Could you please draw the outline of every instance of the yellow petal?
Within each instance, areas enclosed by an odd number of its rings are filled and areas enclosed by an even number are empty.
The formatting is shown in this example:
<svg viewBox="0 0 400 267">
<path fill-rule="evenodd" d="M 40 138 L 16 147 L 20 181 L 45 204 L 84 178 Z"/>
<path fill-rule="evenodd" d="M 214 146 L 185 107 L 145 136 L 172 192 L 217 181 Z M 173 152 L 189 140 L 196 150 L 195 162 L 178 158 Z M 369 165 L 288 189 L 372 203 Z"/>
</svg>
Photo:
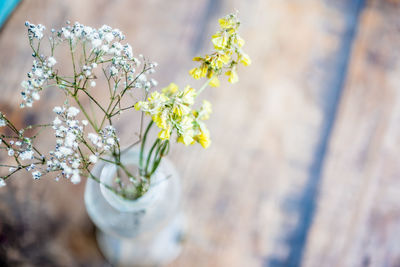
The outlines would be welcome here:
<svg viewBox="0 0 400 267">
<path fill-rule="evenodd" d="M 244 54 L 241 54 L 240 58 L 240 62 L 245 66 L 249 66 L 251 64 L 251 60 L 249 56 L 247 54 L 243 53 Z"/>
<path fill-rule="evenodd" d="M 210 80 L 209 85 L 212 87 L 218 87 L 220 86 L 220 82 L 218 78 L 216 77 L 218 76 L 215 76 Z"/>
<path fill-rule="evenodd" d="M 200 79 L 201 77 L 202 72 L 201 69 L 197 68 L 194 68 L 190 70 L 189 73 L 194 79 Z"/>
<path fill-rule="evenodd" d="M 215 34 L 217 35 L 213 35 L 212 40 L 213 43 L 215 48 L 218 49 L 224 49 L 226 47 L 227 41 L 224 35 L 221 36 L 220 34 Z"/>
<path fill-rule="evenodd" d="M 241 47 L 244 46 L 245 42 L 245 40 L 238 36 L 236 40 L 236 42 L 240 48 Z"/>
<path fill-rule="evenodd" d="M 207 148 L 210 146 L 211 142 L 210 137 L 209 139 L 209 134 L 206 132 L 201 132 L 200 134 L 195 137 L 197 138 L 195 138 L 198 143 L 200 143 L 201 146 L 206 149 Z"/>
<path fill-rule="evenodd" d="M 158 138 L 162 140 L 168 140 L 170 137 L 170 130 L 168 129 L 164 129 L 160 131 L 158 135 Z"/>
<path fill-rule="evenodd" d="M 233 69 L 231 70 L 226 72 L 225 74 L 230 77 L 228 79 L 228 80 L 230 83 L 234 83 L 238 82 L 239 79 L 237 74 L 235 70 Z"/>
<path fill-rule="evenodd" d="M 166 94 L 171 95 L 175 94 L 178 90 L 178 86 L 174 83 L 170 83 L 168 86 L 162 89 L 162 93 Z"/>
</svg>

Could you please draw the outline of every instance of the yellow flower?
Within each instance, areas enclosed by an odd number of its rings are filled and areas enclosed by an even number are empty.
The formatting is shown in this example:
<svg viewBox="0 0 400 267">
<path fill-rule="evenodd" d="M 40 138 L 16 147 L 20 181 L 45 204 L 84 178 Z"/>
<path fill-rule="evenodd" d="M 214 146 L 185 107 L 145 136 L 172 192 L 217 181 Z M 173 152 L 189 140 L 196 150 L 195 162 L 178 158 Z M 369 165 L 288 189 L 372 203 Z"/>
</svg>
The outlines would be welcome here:
<svg viewBox="0 0 400 267">
<path fill-rule="evenodd" d="M 160 112 L 158 112 L 152 116 L 152 120 L 154 121 L 157 126 L 158 127 L 162 129 L 166 129 L 170 126 L 169 125 L 167 121 L 169 116 L 168 115 L 168 110 L 164 110 Z"/>
<path fill-rule="evenodd" d="M 178 90 L 178 86 L 174 83 L 170 83 L 168 86 L 162 89 L 162 93 L 163 93 L 170 96 L 175 94 Z"/>
<path fill-rule="evenodd" d="M 190 107 L 183 103 L 182 99 L 178 98 L 176 98 L 173 107 L 173 113 L 180 117 L 189 113 L 190 113 Z"/>
<path fill-rule="evenodd" d="M 222 68 L 225 65 L 229 63 L 231 58 L 230 57 L 228 54 L 218 53 L 213 59 L 212 57 L 211 65 L 213 68 L 217 70 Z"/>
<path fill-rule="evenodd" d="M 228 41 L 227 37 L 226 37 L 225 33 L 218 33 L 212 36 L 212 41 L 216 49 L 222 49 L 226 48 Z"/>
<path fill-rule="evenodd" d="M 225 74 L 230 77 L 228 79 L 228 80 L 230 83 L 234 83 L 238 82 L 239 79 L 235 69 L 233 67 L 233 69 L 226 72 Z"/>
<path fill-rule="evenodd" d="M 209 133 L 207 129 L 203 130 L 200 130 L 200 133 L 194 138 L 204 149 L 208 148 L 211 143 L 210 136 L 209 138 Z"/>
<path fill-rule="evenodd" d="M 208 120 L 212 111 L 212 106 L 210 102 L 206 100 L 203 100 L 203 104 L 201 108 L 198 117 L 199 115 L 199 119 L 204 120 Z"/>
<path fill-rule="evenodd" d="M 196 96 L 196 92 L 195 89 L 189 86 L 186 86 L 184 90 L 180 96 L 184 104 L 191 105 L 195 104 L 194 103 L 194 100 Z"/>
<path fill-rule="evenodd" d="M 219 23 L 221 28 L 224 29 L 228 29 L 235 26 L 236 23 L 230 18 L 225 18 L 227 17 L 223 18 L 222 18 L 218 20 Z"/>
<path fill-rule="evenodd" d="M 201 77 L 202 72 L 201 69 L 197 68 L 194 68 L 190 70 L 189 73 L 194 79 L 200 79 Z"/>
<path fill-rule="evenodd" d="M 237 38 L 235 40 L 235 45 L 236 43 L 239 47 L 240 48 L 244 46 L 245 42 L 246 41 L 239 36 L 237 36 Z"/>
<path fill-rule="evenodd" d="M 157 107 L 161 105 L 165 102 L 169 100 L 167 96 L 164 94 L 160 94 L 159 92 L 155 91 L 154 92 L 153 91 L 147 101 L 155 107 Z"/>
<path fill-rule="evenodd" d="M 194 136 L 193 123 L 193 118 L 192 118 L 189 116 L 185 116 L 179 123 L 178 137 L 177 141 L 182 143 L 186 145 L 189 145 L 194 143 L 193 134 Z"/>
<path fill-rule="evenodd" d="M 167 129 L 163 129 L 159 132 L 158 137 L 159 139 L 164 140 L 168 140 L 170 137 L 170 130 L 169 128 Z"/>
<path fill-rule="evenodd" d="M 134 105 L 134 107 L 137 111 L 138 110 L 148 110 L 148 103 L 143 101 L 140 101 L 138 102 Z"/>
<path fill-rule="evenodd" d="M 220 86 L 220 82 L 217 76 L 212 76 L 214 77 L 210 80 L 209 85 L 212 87 L 218 87 Z"/>
<path fill-rule="evenodd" d="M 243 53 L 242 53 L 239 58 L 240 62 L 245 66 L 249 66 L 251 64 L 251 60 L 249 56 L 247 54 Z"/>
</svg>

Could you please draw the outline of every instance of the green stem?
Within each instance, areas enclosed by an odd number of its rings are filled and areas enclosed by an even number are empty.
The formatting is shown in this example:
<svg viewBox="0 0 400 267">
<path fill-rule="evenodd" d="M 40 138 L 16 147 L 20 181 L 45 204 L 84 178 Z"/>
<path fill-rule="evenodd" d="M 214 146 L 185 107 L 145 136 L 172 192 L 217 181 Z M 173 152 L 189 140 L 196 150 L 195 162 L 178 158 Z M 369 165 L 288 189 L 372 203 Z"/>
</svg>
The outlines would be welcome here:
<svg viewBox="0 0 400 267">
<path fill-rule="evenodd" d="M 153 124 L 153 121 L 150 121 L 146 129 L 142 140 L 140 152 L 139 157 L 139 162 L 140 174 L 142 177 L 145 173 L 144 174 L 143 163 L 143 156 L 144 152 L 145 144 L 147 137 L 147 135 L 150 129 Z"/>
<path fill-rule="evenodd" d="M 203 85 L 197 92 L 197 96 L 198 95 L 203 91 L 204 91 L 204 90 L 209 84 L 212 79 L 213 78 L 211 78 L 207 80 Z"/>
</svg>

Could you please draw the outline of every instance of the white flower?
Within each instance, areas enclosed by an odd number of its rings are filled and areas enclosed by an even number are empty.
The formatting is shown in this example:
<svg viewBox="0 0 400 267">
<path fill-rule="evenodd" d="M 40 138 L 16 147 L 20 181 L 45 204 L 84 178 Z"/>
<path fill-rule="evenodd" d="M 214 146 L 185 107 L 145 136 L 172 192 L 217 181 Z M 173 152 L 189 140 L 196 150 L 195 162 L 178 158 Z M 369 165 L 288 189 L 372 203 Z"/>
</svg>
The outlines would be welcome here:
<svg viewBox="0 0 400 267">
<path fill-rule="evenodd" d="M 8 153 L 8 156 L 14 156 L 15 152 L 12 148 L 10 148 L 6 151 L 8 151 L 7 155 Z"/>
<path fill-rule="evenodd" d="M 6 184 L 3 178 L 0 178 L 0 188 L 6 186 Z"/>
<path fill-rule="evenodd" d="M 55 108 L 54 106 L 53 112 L 57 113 L 55 114 L 60 114 L 64 112 L 64 108 L 57 106 Z"/>
<path fill-rule="evenodd" d="M 6 126 L 6 121 L 4 119 L 0 119 L 0 127 L 2 127 Z"/>
<path fill-rule="evenodd" d="M 33 159 L 34 152 L 31 150 L 26 150 L 19 154 L 19 158 L 22 160 L 28 160 Z"/>
<path fill-rule="evenodd" d="M 98 158 L 96 155 L 90 155 L 89 157 L 89 161 L 94 164 L 97 162 Z"/>
<path fill-rule="evenodd" d="M 84 126 L 87 126 L 88 125 L 88 121 L 87 120 L 83 120 L 81 121 Z"/>
<path fill-rule="evenodd" d="M 34 72 L 34 74 L 40 78 L 43 76 L 43 69 L 39 68 L 37 68 Z"/>
<path fill-rule="evenodd" d="M 75 169 L 79 168 L 80 164 L 80 162 L 77 158 L 76 161 L 75 159 L 71 165 L 72 168 Z"/>
<path fill-rule="evenodd" d="M 46 64 L 50 67 L 54 66 L 57 62 L 55 58 L 53 57 L 49 57 L 47 61 L 48 61 L 48 64 Z"/>
<path fill-rule="evenodd" d="M 106 33 L 104 37 L 104 38 L 107 42 L 111 42 L 114 38 L 114 35 L 110 32 L 108 33 Z"/>
<path fill-rule="evenodd" d="M 27 21 L 26 20 L 25 25 L 28 29 L 28 36 L 30 39 L 35 38 L 39 39 L 39 40 L 43 38 L 43 32 L 45 29 L 45 27 L 44 26 L 40 24 L 36 25 L 32 24 Z"/>
<path fill-rule="evenodd" d="M 100 138 L 97 134 L 91 133 L 88 134 L 88 139 L 95 145 L 96 145 L 100 142 Z"/>
<path fill-rule="evenodd" d="M 73 154 L 73 153 L 72 149 L 63 146 L 59 148 L 59 152 L 64 156 L 68 156 L 72 154 Z"/>
<path fill-rule="evenodd" d="M 35 100 L 40 100 L 40 96 L 38 92 L 34 91 L 36 92 L 32 92 L 32 98 Z"/>
<path fill-rule="evenodd" d="M 36 180 L 41 178 L 42 174 L 41 172 L 37 171 L 33 172 L 32 173 L 33 179 L 35 179 Z"/>
<path fill-rule="evenodd" d="M 64 28 L 63 27 L 62 31 L 65 38 L 68 39 L 71 37 L 71 32 Z"/>
<path fill-rule="evenodd" d="M 76 139 L 76 135 L 75 134 L 71 132 L 67 132 L 65 139 L 64 145 L 67 147 L 73 147 Z"/>
<path fill-rule="evenodd" d="M 94 39 L 93 41 L 92 39 L 92 44 L 93 48 L 98 48 L 102 43 L 103 42 L 99 39 Z"/>
<path fill-rule="evenodd" d="M 112 137 L 108 138 L 107 137 L 106 143 L 112 146 L 116 143 L 115 142 L 114 138 L 110 138 Z"/>
<path fill-rule="evenodd" d="M 57 117 L 56 117 L 53 122 L 53 125 L 59 125 L 63 122 Z"/>
<path fill-rule="evenodd" d="M 73 184 L 77 184 L 80 183 L 81 179 L 79 172 L 79 170 L 75 170 L 77 169 L 73 170 L 73 175 L 72 173 L 71 181 Z"/>
<path fill-rule="evenodd" d="M 111 66 L 110 71 L 111 76 L 116 76 L 114 75 L 118 74 L 118 69 L 113 66 Z"/>
<path fill-rule="evenodd" d="M 67 112 L 67 116 L 69 117 L 73 117 L 77 116 L 80 111 L 80 110 L 74 107 L 69 107 Z"/>
<path fill-rule="evenodd" d="M 107 53 L 109 50 L 109 46 L 107 45 L 102 45 L 101 50 L 105 53 Z"/>
<path fill-rule="evenodd" d="M 91 81 L 90 85 L 91 87 L 95 87 L 96 86 L 96 82 L 95 81 Z"/>
</svg>

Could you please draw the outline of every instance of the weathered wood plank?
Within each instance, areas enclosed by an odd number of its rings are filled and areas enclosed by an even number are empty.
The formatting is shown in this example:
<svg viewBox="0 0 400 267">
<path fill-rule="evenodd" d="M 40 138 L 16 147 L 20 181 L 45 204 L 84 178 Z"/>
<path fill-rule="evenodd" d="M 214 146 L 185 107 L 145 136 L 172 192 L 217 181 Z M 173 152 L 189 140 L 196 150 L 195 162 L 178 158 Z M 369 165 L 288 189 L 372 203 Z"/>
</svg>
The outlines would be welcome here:
<svg viewBox="0 0 400 267">
<path fill-rule="evenodd" d="M 346 81 L 338 115 L 324 167 L 317 213 L 308 240 L 303 266 L 400 266 L 400 250 L 398 238 L 400 231 L 400 182 L 399 178 L 400 164 L 398 149 L 400 138 L 399 120 L 400 116 L 400 56 L 399 52 L 400 40 L 399 22 L 400 6 L 394 1 L 376 1 L 370 0 L 362 15 L 358 33 L 353 49 L 348 77 Z"/>
<path fill-rule="evenodd" d="M 246 47 L 255 62 L 249 69 L 243 71 L 241 82 L 233 88 L 223 88 L 208 92 L 213 99 L 215 113 L 210 122 L 214 141 L 208 152 L 176 150 L 174 156 L 183 176 L 193 178 L 185 181 L 187 188 L 187 201 L 192 237 L 182 257 L 175 264 L 187 267 L 195 262 L 202 266 L 299 266 L 301 259 L 301 251 L 305 241 L 302 235 L 307 233 L 307 213 L 312 204 L 307 198 L 313 199 L 315 180 L 319 178 L 315 173 L 321 163 L 319 158 L 327 140 L 333 112 L 341 87 L 341 78 L 347 63 L 347 57 L 352 41 L 352 32 L 357 22 L 359 3 L 338 2 L 334 4 L 318 1 L 260 1 L 248 3 L 224 1 L 220 13 L 233 7 L 238 8 L 243 16 L 244 36 L 248 41 Z"/>
</svg>

